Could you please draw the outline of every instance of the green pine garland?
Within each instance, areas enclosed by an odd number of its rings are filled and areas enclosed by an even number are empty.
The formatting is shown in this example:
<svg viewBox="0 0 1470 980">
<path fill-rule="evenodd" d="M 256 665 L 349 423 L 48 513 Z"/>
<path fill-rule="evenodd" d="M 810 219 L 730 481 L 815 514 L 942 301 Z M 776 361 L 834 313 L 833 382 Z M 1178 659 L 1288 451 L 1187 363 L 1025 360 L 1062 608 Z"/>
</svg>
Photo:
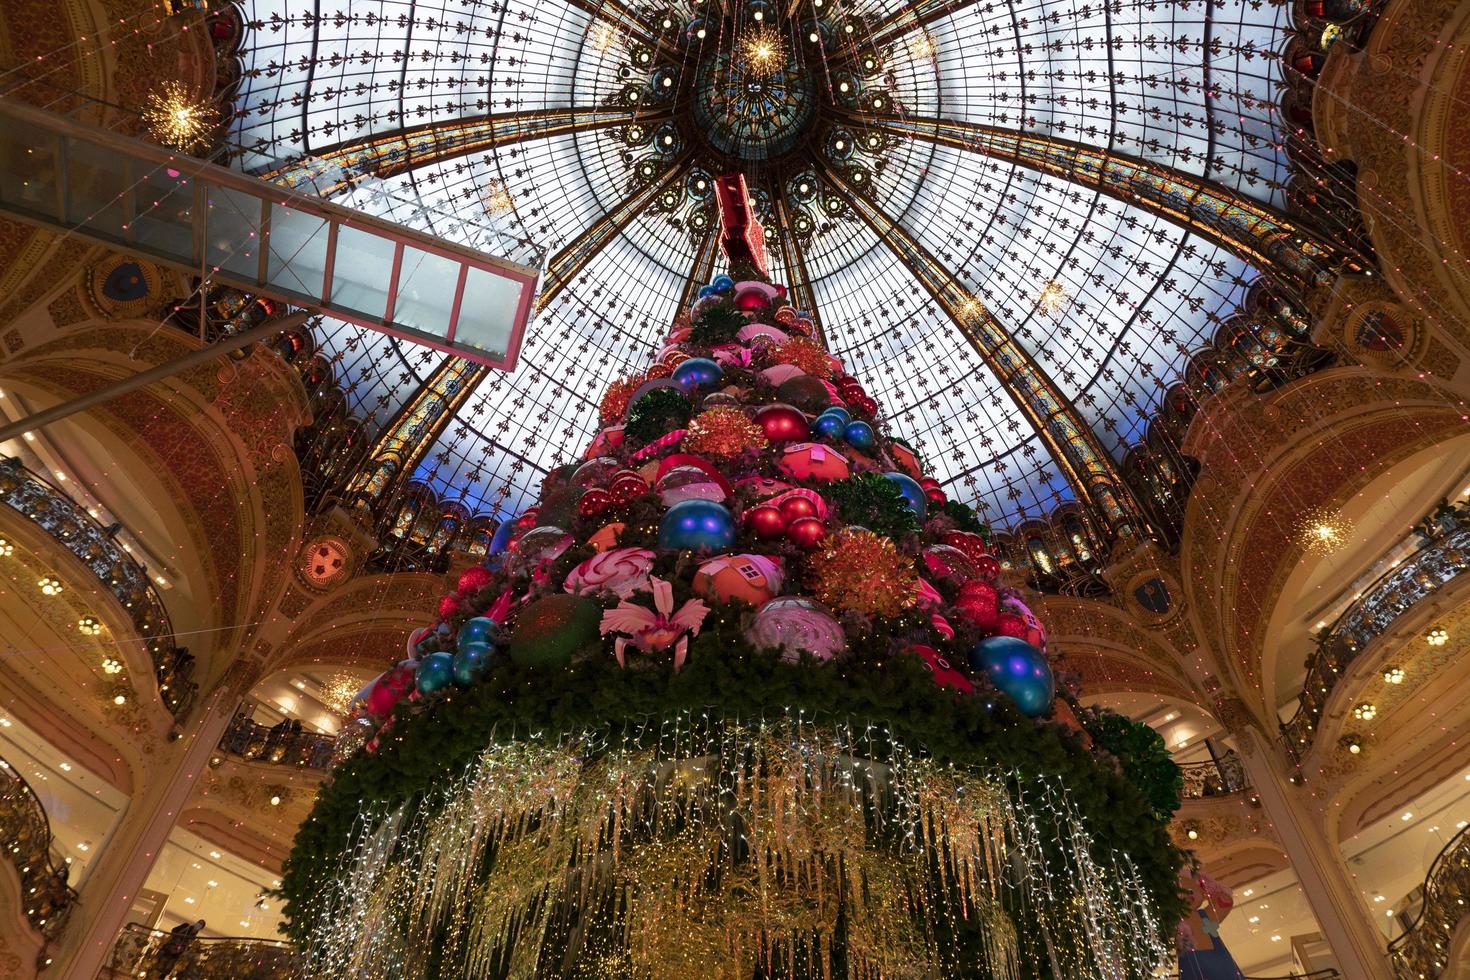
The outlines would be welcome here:
<svg viewBox="0 0 1470 980">
<path fill-rule="evenodd" d="M 836 510 L 844 524 L 861 526 L 897 541 L 920 530 L 919 520 L 908 508 L 906 500 L 896 483 L 880 474 L 866 473 L 822 485 L 820 491 Z"/>
<path fill-rule="evenodd" d="M 651 442 L 671 431 L 687 424 L 692 415 L 692 408 L 686 395 L 676 388 L 656 388 L 644 394 L 630 407 L 624 427 L 625 435 L 642 443 Z"/>
<path fill-rule="evenodd" d="M 1180 806 L 1183 778 L 1162 737 L 1148 725 L 1111 711 L 1102 710 L 1085 726 L 1098 746 L 1105 749 L 1120 761 L 1125 776 L 1138 789 L 1158 819 L 1167 822 Z"/>
<path fill-rule="evenodd" d="M 938 690 L 917 656 L 891 653 L 880 644 L 863 644 L 856 656 L 824 665 L 784 663 L 773 651 L 755 651 L 743 635 L 737 609 L 718 607 L 691 646 L 689 663 L 675 676 L 665 664 L 643 664 L 647 669 L 621 669 L 603 650 L 590 651 L 563 671 L 549 672 L 502 665 L 477 685 L 425 705 L 401 704 L 376 753 L 360 753 L 341 765 L 321 790 L 285 864 L 281 890 L 290 936 L 303 941 L 314 918 L 314 904 L 339 865 L 359 813 L 370 807 L 394 808 L 463 771 L 489 743 L 538 732 L 550 735 L 598 730 L 627 736 L 647 722 L 690 710 L 731 719 L 775 718 L 788 710 L 801 710 L 808 719 L 882 724 L 909 746 L 955 764 L 1008 773 L 1023 783 L 1051 776 L 1066 785 L 1101 854 L 1125 852 L 1138 869 L 1163 922 L 1172 921 L 1184 912 L 1175 885 L 1181 858 L 1149 804 L 1123 774 L 1102 767 L 1076 734 L 1058 725 L 1027 720 L 1002 698 L 963 697 Z"/>
<path fill-rule="evenodd" d="M 693 322 L 688 342 L 695 345 L 712 346 L 733 341 L 737 333 L 748 321 L 746 317 L 729 306 L 713 306 L 701 312 Z"/>
</svg>

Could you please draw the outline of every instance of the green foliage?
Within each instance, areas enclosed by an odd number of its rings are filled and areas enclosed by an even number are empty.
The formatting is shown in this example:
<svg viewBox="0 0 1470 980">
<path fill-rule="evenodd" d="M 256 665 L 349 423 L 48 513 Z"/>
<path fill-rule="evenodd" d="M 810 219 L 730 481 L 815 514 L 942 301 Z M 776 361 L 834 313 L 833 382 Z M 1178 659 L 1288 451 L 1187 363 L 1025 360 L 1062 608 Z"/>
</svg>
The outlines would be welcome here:
<svg viewBox="0 0 1470 980">
<path fill-rule="evenodd" d="M 918 532 L 920 527 L 917 517 L 908 509 L 906 500 L 895 483 L 879 474 L 867 473 L 823 485 L 820 491 L 835 509 L 845 524 L 862 526 L 896 541 L 907 535 Z"/>
<path fill-rule="evenodd" d="M 1099 855 L 1122 850 L 1136 864 L 1164 922 L 1182 914 L 1175 881 L 1182 858 L 1132 783 L 1099 762 L 1072 731 L 1024 718 L 1007 704 L 940 693 L 917 656 L 893 652 L 881 638 L 854 643 L 851 658 L 824 665 L 784 663 L 773 651 L 755 651 L 743 637 L 738 612 L 728 608 L 711 616 L 691 645 L 690 660 L 677 675 L 663 665 L 623 670 L 599 647 L 564 669 L 546 671 L 503 664 L 477 685 L 426 705 L 399 705 L 399 717 L 382 733 L 380 751 L 351 758 L 324 784 L 286 862 L 281 891 L 292 937 L 305 939 L 318 901 L 342 857 L 360 812 L 374 808 L 379 813 L 413 799 L 460 772 L 492 741 L 508 741 L 535 731 L 547 735 L 598 730 L 628 741 L 654 737 L 660 726 L 645 723 L 685 710 L 747 721 L 800 709 L 809 720 L 868 721 L 885 726 L 909 748 L 949 763 L 1003 773 L 1023 787 L 1044 779 L 1061 779 L 1086 822 Z"/>
<path fill-rule="evenodd" d="M 1179 768 L 1173 761 L 1163 738 L 1151 727 L 1114 712 L 1103 710 L 1086 726 L 1096 744 L 1119 759 L 1126 778 L 1137 787 L 1158 819 L 1166 822 L 1179 807 L 1183 781 Z"/>
<path fill-rule="evenodd" d="M 714 306 L 705 310 L 693 321 L 691 333 L 688 339 L 689 344 L 701 346 L 711 346 L 733 341 L 737 332 L 748 322 L 745 316 L 728 306 Z"/>
<path fill-rule="evenodd" d="M 990 538 L 989 526 L 980 520 L 971 508 L 957 501 L 947 499 L 938 509 L 954 522 L 957 530 L 980 534 L 988 542 Z"/>
<path fill-rule="evenodd" d="M 687 424 L 693 412 L 688 399 L 680 390 L 673 388 L 656 388 L 644 394 L 630 407 L 624 429 L 625 435 L 642 443 L 652 442 L 668 432 Z"/>
</svg>

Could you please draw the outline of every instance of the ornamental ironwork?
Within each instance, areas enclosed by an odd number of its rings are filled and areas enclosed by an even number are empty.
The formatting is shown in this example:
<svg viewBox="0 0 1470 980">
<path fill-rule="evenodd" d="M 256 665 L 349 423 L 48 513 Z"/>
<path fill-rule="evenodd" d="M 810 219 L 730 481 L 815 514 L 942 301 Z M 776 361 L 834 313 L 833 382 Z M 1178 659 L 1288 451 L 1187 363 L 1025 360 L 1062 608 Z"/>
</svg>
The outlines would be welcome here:
<svg viewBox="0 0 1470 980">
<path fill-rule="evenodd" d="M 284 942 L 244 937 L 202 937 L 150 929 L 130 923 L 120 933 L 112 951 L 110 967 L 117 976 L 160 978 L 171 977 L 207 977 L 211 980 L 296 980 L 301 974 L 295 948 Z"/>
<path fill-rule="evenodd" d="M 1460 923 L 1470 916 L 1470 828 L 1464 828 L 1447 843 L 1430 866 L 1423 887 L 1423 902 L 1418 916 L 1405 933 L 1388 945 L 1390 958 L 1398 980 L 1433 980 L 1443 975 L 1449 966 L 1452 939 Z"/>
<path fill-rule="evenodd" d="M 6 857 L 16 870 L 20 881 L 23 910 L 29 924 L 47 938 L 53 940 L 59 935 L 77 901 L 78 895 L 67 882 L 69 866 L 55 858 L 49 820 L 43 804 L 17 770 L 6 761 L 0 759 L 0 836 Z"/>
<path fill-rule="evenodd" d="M 1412 608 L 1470 570 L 1470 506 L 1442 504 L 1415 527 L 1420 547 L 1362 591 L 1360 595 L 1334 622 L 1316 637 L 1317 648 L 1308 661 L 1306 677 L 1296 712 L 1282 727 L 1286 748 L 1298 759 L 1310 748 L 1330 694 L 1352 663 L 1379 637 Z"/>
<path fill-rule="evenodd" d="M 199 686 L 190 677 L 194 661 L 186 649 L 174 646 L 172 628 L 165 606 L 149 580 L 147 570 L 123 550 L 113 536 L 120 526 L 104 526 L 69 496 L 32 472 L 16 458 L 0 459 L 0 500 L 36 525 L 82 562 L 118 601 L 145 642 L 153 667 L 161 700 L 176 720 L 185 717 Z"/>
</svg>

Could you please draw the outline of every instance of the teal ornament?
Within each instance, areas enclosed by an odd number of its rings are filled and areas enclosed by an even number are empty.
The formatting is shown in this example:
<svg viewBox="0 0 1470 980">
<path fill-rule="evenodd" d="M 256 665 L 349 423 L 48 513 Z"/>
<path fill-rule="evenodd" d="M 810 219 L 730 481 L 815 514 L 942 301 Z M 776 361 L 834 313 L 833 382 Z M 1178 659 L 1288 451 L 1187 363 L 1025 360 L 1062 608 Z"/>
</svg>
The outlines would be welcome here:
<svg viewBox="0 0 1470 980">
<path fill-rule="evenodd" d="M 489 644 L 481 642 L 462 644 L 453 659 L 453 670 L 454 682 L 461 687 L 469 687 L 479 682 L 490 667 L 493 650 Z"/>
<path fill-rule="evenodd" d="M 997 635 L 981 640 L 971 651 L 969 657 L 972 671 L 985 673 L 996 688 L 1011 698 L 1021 712 L 1028 717 L 1042 716 L 1050 712 L 1055 696 L 1055 680 L 1046 658 L 1036 647 L 1016 637 Z"/>
<path fill-rule="evenodd" d="M 870 450 L 876 445 L 876 434 L 872 428 L 867 422 L 859 421 L 854 421 L 847 424 L 844 429 L 844 438 L 849 445 L 859 450 Z"/>
<path fill-rule="evenodd" d="M 850 413 L 844 408 L 840 406 L 833 406 L 826 409 L 822 412 L 820 417 L 824 417 L 829 416 L 840 420 L 841 425 L 844 427 L 852 420 Z"/>
<path fill-rule="evenodd" d="M 453 683 L 455 675 L 454 664 L 454 657 L 447 653 L 440 652 L 431 654 L 419 662 L 415 677 L 417 689 L 421 695 L 429 695 L 447 687 Z"/>
<path fill-rule="evenodd" d="M 914 479 L 903 473 L 897 471 L 884 473 L 884 478 L 895 484 L 904 498 L 908 509 L 921 521 L 925 519 L 927 510 L 928 498 L 923 488 Z"/>
<path fill-rule="evenodd" d="M 500 636 L 500 625 L 494 620 L 480 615 L 469 620 L 461 627 L 457 636 L 457 643 L 460 648 L 470 644 L 483 643 L 491 646 Z"/>
<path fill-rule="evenodd" d="M 733 278 L 727 275 L 721 275 L 714 278 L 710 284 L 716 292 L 723 292 L 733 289 L 735 285 Z"/>
<path fill-rule="evenodd" d="M 734 517 L 729 510 L 720 503 L 703 499 L 688 499 L 675 504 L 666 511 L 660 523 L 657 547 L 666 550 L 688 550 L 706 554 L 727 551 L 734 545 L 738 528 Z"/>
<path fill-rule="evenodd" d="M 834 439 L 842 439 L 847 422 L 838 415 L 825 412 L 812 422 L 811 427 L 813 434 L 819 437 Z"/>
<path fill-rule="evenodd" d="M 718 383 L 723 376 L 723 369 L 711 358 L 694 357 L 681 362 L 672 372 L 672 380 L 685 389 L 711 387 Z"/>
</svg>

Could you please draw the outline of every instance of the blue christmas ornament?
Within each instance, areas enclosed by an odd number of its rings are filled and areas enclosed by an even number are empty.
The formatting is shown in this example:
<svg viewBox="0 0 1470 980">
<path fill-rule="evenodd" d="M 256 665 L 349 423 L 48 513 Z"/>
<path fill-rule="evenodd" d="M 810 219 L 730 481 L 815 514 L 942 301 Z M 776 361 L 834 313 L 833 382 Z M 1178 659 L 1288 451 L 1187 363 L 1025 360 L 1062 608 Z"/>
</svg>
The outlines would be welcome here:
<svg viewBox="0 0 1470 980">
<path fill-rule="evenodd" d="M 732 547 L 736 539 L 737 529 L 736 521 L 729 510 L 717 502 L 700 499 L 689 499 L 677 503 L 666 511 L 660 523 L 658 545 L 663 550 L 690 550 L 706 553 L 725 551 Z"/>
<path fill-rule="evenodd" d="M 489 644 L 482 642 L 463 643 L 453 659 L 453 672 L 454 682 L 460 687 L 469 687 L 478 682 L 490 668 L 493 651 Z"/>
<path fill-rule="evenodd" d="M 500 632 L 499 624 L 487 617 L 480 616 L 468 620 L 461 628 L 457 636 L 457 643 L 460 648 L 470 644 L 482 643 L 488 645 L 492 644 L 499 638 Z"/>
<path fill-rule="evenodd" d="M 514 530 L 515 519 L 511 518 L 501 522 L 497 528 L 487 549 L 487 556 L 496 556 L 505 551 L 508 546 Z M 488 560 L 486 564 L 489 567 Z"/>
<path fill-rule="evenodd" d="M 844 429 L 844 437 L 848 444 L 859 450 L 868 450 L 873 448 L 876 442 L 876 435 L 871 427 L 867 422 L 859 421 L 854 421 L 847 424 Z"/>
<path fill-rule="evenodd" d="M 702 299 L 713 294 L 717 291 L 713 284 L 700 286 L 697 292 L 697 297 Z"/>
<path fill-rule="evenodd" d="M 820 416 L 829 416 L 839 419 L 843 428 L 852 421 L 851 415 L 846 408 L 839 406 L 832 406 L 823 410 Z"/>
<path fill-rule="evenodd" d="M 673 371 L 672 380 L 684 388 L 710 387 L 719 382 L 723 375 L 723 369 L 713 359 L 697 357 L 681 362 Z"/>
<path fill-rule="evenodd" d="M 421 660 L 416 671 L 416 686 L 421 695 L 429 695 L 449 686 L 454 680 L 454 657 L 447 653 L 437 652 Z"/>
<path fill-rule="evenodd" d="M 884 477 L 895 484 L 906 501 L 907 508 L 922 522 L 925 518 L 927 510 L 928 499 L 923 489 L 914 479 L 903 473 L 897 471 L 884 473 Z"/>
<path fill-rule="evenodd" d="M 1050 711 L 1055 697 L 1055 682 L 1046 658 L 1036 647 L 1016 637 L 1000 635 L 985 638 L 971 650 L 969 657 L 972 670 L 985 672 L 994 686 L 1010 697 L 1022 713 L 1030 717 L 1041 716 Z"/>
<path fill-rule="evenodd" d="M 735 285 L 733 278 L 727 275 L 721 275 L 714 278 L 710 284 L 716 292 L 723 292 L 733 289 Z"/>
<path fill-rule="evenodd" d="M 840 416 L 824 413 L 812 422 L 811 429 L 815 436 L 835 439 L 842 438 L 847 423 Z"/>
</svg>

